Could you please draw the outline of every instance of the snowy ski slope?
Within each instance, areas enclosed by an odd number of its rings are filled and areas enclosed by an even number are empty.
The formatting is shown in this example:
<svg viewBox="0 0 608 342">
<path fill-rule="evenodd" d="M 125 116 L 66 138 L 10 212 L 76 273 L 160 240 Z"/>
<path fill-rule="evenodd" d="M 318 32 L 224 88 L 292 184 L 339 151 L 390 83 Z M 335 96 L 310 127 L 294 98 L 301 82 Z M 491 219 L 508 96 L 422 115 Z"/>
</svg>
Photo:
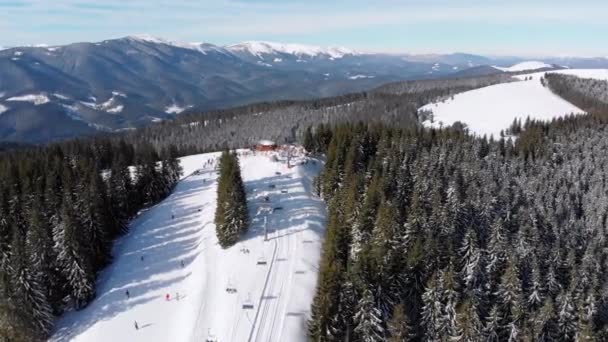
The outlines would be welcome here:
<svg viewBox="0 0 608 342">
<path fill-rule="evenodd" d="M 502 130 L 508 128 L 515 118 L 524 120 L 528 117 L 535 119 L 547 120 L 574 113 L 583 113 L 582 110 L 554 94 L 540 83 L 540 79 L 546 72 L 538 72 L 516 76 L 520 81 L 495 85 L 469 91 L 455 95 L 452 99 L 425 105 L 419 109 L 433 111 L 433 122 L 427 121 L 423 124 L 432 127 L 448 126 L 458 121 L 465 123 L 471 132 L 480 135 L 493 135 L 496 139 Z M 608 79 L 608 69 L 568 69 L 552 71 L 581 77 L 603 79 Z M 532 80 L 524 80 L 530 76 Z"/>
<path fill-rule="evenodd" d="M 213 165 L 202 168 L 206 161 L 218 157 L 217 153 L 196 155 L 182 158 L 182 165 L 187 176 L 179 183 L 171 196 L 148 210 L 132 222 L 130 233 L 117 243 L 114 262 L 103 272 L 98 283 L 97 298 L 84 310 L 66 314 L 58 323 L 52 341 L 306 341 L 306 324 L 315 287 L 326 213 L 323 202 L 311 193 L 312 180 L 323 166 L 319 161 L 300 165 L 304 158 L 292 159 L 293 168 L 288 168 L 285 159 L 279 156 L 279 162 L 273 161 L 268 153 L 253 155 L 249 152 L 239 151 L 250 155 L 241 156 L 242 172 L 248 194 L 251 223 L 249 232 L 234 246 L 225 250 L 218 245 L 213 220 L 216 203 L 216 172 Z M 268 241 L 264 241 L 264 215 L 267 223 Z M 269 196 L 270 202 L 264 202 L 264 196 Z M 265 214 L 262 208 L 270 208 Z M 125 293 L 129 289 L 130 299 Z"/>
</svg>

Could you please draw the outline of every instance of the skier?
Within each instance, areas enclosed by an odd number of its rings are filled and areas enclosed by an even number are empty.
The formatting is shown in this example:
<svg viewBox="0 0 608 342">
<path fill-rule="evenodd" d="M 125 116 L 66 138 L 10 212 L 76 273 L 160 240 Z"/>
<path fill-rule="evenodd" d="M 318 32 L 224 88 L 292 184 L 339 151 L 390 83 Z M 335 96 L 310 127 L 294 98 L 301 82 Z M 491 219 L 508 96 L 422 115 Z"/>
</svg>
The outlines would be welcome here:
<svg viewBox="0 0 608 342">
<path fill-rule="evenodd" d="M 170 295 L 168 292 L 165 297 L 168 302 L 170 299 Z"/>
<path fill-rule="evenodd" d="M 176 300 L 179 301 L 180 295 L 179 297 L 179 292 L 176 292 Z"/>
<path fill-rule="evenodd" d="M 139 327 L 137 321 L 134 321 L 134 326 L 136 330 L 139 330 Z"/>
<path fill-rule="evenodd" d="M 144 258 L 143 254 L 140 258 L 141 262 L 145 261 L 144 260 Z"/>
<path fill-rule="evenodd" d="M 171 218 L 174 219 L 174 215 L 171 215 Z"/>
<path fill-rule="evenodd" d="M 127 298 L 130 299 L 130 294 L 129 290 L 125 290 L 127 291 L 125 293 Z"/>
<path fill-rule="evenodd" d="M 181 265 L 182 269 L 184 266 L 184 262 L 185 261 L 181 260 Z"/>
</svg>

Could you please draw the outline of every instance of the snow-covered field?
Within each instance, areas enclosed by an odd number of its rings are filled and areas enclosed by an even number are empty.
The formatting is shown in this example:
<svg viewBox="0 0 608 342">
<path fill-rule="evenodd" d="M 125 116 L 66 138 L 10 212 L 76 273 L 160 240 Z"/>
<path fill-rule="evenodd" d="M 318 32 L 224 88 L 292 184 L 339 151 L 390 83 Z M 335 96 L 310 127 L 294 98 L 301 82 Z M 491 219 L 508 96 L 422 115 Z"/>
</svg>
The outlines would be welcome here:
<svg viewBox="0 0 608 342">
<path fill-rule="evenodd" d="M 535 70 L 545 68 L 551 68 L 552 66 L 543 62 L 537 61 L 525 61 L 527 62 L 522 62 L 514 65 L 510 67 L 504 67 L 492 66 L 495 68 L 502 71 L 509 72 L 514 72 L 530 70 Z"/>
<path fill-rule="evenodd" d="M 205 164 L 209 159 L 214 160 L 219 153 L 182 157 L 182 165 L 187 176 L 177 186 L 173 194 L 161 203 L 149 209 L 132 222 L 129 234 L 117 241 L 114 262 L 100 276 L 97 289 L 97 298 L 84 310 L 66 314 L 59 322 L 51 341 L 305 341 L 307 320 L 316 282 L 317 268 L 324 231 L 325 205 L 311 193 L 312 180 L 323 166 L 318 162 L 288 168 L 284 160 L 272 161 L 268 154 L 241 156 L 242 172 L 248 194 L 251 223 L 249 232 L 234 246 L 225 250 L 218 245 L 213 220 L 216 203 L 216 172 L 213 164 Z M 264 240 L 264 215 L 267 223 L 268 241 Z M 265 207 L 272 209 L 266 215 L 260 211 Z M 297 157 L 291 164 L 304 161 Z M 140 330 L 135 330 L 136 321 Z M 267 195 L 269 202 L 263 200 Z"/>
<path fill-rule="evenodd" d="M 458 121 L 465 123 L 471 132 L 480 135 L 492 135 L 497 138 L 502 130 L 508 128 L 515 118 L 524 120 L 528 117 L 535 119 L 548 120 L 574 113 L 583 113 L 582 110 L 551 92 L 547 87 L 542 87 L 540 79 L 546 72 L 538 72 L 515 76 L 521 81 L 494 85 L 457 94 L 451 99 L 440 102 L 428 104 L 419 109 L 433 112 L 433 122 L 425 121 L 424 125 L 435 127 L 451 125 Z M 602 79 L 608 79 L 608 69 L 568 69 L 552 71 L 582 77 Z"/>
</svg>

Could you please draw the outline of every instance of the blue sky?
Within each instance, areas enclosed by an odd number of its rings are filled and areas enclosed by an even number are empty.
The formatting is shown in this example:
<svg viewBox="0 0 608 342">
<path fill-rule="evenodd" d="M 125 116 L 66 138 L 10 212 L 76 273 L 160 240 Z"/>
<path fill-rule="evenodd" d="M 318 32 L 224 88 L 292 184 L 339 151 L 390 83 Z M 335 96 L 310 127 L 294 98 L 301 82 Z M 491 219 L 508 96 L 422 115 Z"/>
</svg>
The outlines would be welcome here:
<svg viewBox="0 0 608 342">
<path fill-rule="evenodd" d="M 608 56 L 608 1 L 604 0 L 507 0 L 503 1 L 485 0 L 401 0 L 334 0 L 116 0 L 0 0 L 0 46 L 39 44 L 63 44 L 78 41 L 97 41 L 129 35 L 145 33 L 176 41 L 203 41 L 221 45 L 250 40 L 263 40 L 321 45 L 338 45 L 361 50 L 402 53 L 428 53 L 467 52 L 494 55 L 544 56 L 548 55 L 575 56 Z"/>
</svg>

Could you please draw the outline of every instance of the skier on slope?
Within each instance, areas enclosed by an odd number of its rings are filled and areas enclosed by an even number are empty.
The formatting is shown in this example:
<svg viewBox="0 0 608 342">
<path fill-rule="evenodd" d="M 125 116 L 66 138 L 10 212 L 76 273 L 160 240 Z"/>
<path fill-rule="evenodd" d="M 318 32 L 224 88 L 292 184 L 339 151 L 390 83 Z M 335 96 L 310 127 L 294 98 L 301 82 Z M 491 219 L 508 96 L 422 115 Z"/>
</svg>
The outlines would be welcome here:
<svg viewBox="0 0 608 342">
<path fill-rule="evenodd" d="M 168 302 L 170 299 L 170 295 L 168 292 L 165 297 Z"/>
<path fill-rule="evenodd" d="M 129 298 L 130 300 L 130 294 L 129 290 L 126 290 L 125 294 L 128 300 Z"/>
<path fill-rule="evenodd" d="M 136 330 L 139 330 L 139 326 L 137 322 L 138 321 L 134 321 L 134 326 Z"/>
</svg>

